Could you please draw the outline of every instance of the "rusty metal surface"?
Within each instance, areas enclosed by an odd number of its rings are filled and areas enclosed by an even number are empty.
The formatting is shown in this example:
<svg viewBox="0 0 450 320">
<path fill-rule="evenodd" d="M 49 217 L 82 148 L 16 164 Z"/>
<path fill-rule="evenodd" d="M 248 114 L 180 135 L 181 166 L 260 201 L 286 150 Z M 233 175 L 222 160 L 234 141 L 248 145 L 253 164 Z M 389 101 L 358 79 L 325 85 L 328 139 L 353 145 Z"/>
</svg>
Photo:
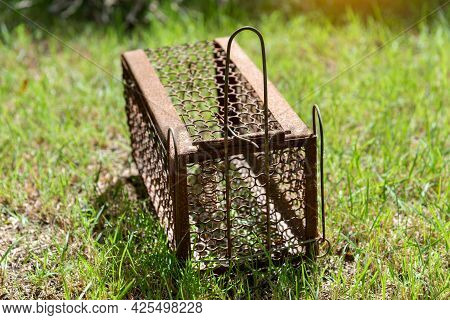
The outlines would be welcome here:
<svg viewBox="0 0 450 320">
<path fill-rule="evenodd" d="M 224 129 L 224 99 L 225 65 L 226 51 L 212 41 L 202 41 L 193 44 L 189 44 L 172 47 L 165 47 L 146 51 L 149 59 L 160 79 L 191 136 L 195 146 L 204 143 L 216 140 L 223 144 Z M 253 88 L 237 69 L 232 64 L 230 75 L 230 90 L 229 101 L 230 105 L 229 120 L 229 129 L 237 135 L 242 136 L 250 134 L 261 134 L 264 130 L 264 117 L 261 99 Z M 270 131 L 283 130 L 279 123 L 270 115 L 269 125 Z"/>
<path fill-rule="evenodd" d="M 253 30 L 260 38 L 263 55 L 264 76 L 237 45 L 227 38 L 123 54 L 126 105 L 134 159 L 146 185 L 158 216 L 168 235 L 169 243 L 181 259 L 193 258 L 203 268 L 227 267 L 231 261 L 269 255 L 272 259 L 316 253 L 318 237 L 317 168 L 316 123 L 314 118 L 314 130 L 310 131 L 266 77 L 264 43 L 261 34 L 254 28 L 246 27 L 235 32 L 230 39 L 243 30 Z M 323 192 L 323 140 L 321 134 L 321 173 L 322 221 L 324 225 Z M 320 129 L 322 135 L 322 120 L 318 114 Z"/>
<path fill-rule="evenodd" d="M 192 144 L 191 138 L 179 116 L 159 79 L 157 74 L 149 62 L 143 50 L 135 50 L 127 52 L 122 55 L 122 64 L 128 71 L 128 76 L 131 80 L 135 90 L 134 94 L 138 94 L 137 98 L 140 104 L 146 111 L 153 121 L 158 134 L 166 145 L 168 141 L 167 135 L 169 127 L 176 131 L 178 152 L 182 154 L 196 151 L 196 149 Z"/>
</svg>

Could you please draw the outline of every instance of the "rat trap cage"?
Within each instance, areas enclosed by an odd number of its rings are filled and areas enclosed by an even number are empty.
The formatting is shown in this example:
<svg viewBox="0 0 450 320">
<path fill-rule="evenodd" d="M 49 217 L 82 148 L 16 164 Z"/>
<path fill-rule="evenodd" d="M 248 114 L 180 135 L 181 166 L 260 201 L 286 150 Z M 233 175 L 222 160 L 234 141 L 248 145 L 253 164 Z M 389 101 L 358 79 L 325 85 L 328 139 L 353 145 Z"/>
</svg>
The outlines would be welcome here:
<svg viewBox="0 0 450 320">
<path fill-rule="evenodd" d="M 320 237 L 318 227 L 316 115 L 319 120 L 320 134 L 323 127 L 317 107 L 313 107 L 313 131 L 309 130 L 276 89 L 267 79 L 264 42 L 260 32 L 250 26 L 238 30 L 230 37 L 171 47 L 125 52 L 122 57 L 127 117 L 131 136 L 132 154 L 161 224 L 165 228 L 170 246 L 176 251 L 178 257 L 200 263 L 202 268 L 227 266 L 232 262 L 257 257 L 279 259 L 290 256 L 317 255 L 318 244 L 325 239 L 324 228 Z M 242 30 L 249 30 L 258 34 L 262 52 L 263 74 L 232 39 Z M 325 224 L 322 199 L 322 229 Z M 323 143 L 319 152 L 322 158 Z"/>
</svg>

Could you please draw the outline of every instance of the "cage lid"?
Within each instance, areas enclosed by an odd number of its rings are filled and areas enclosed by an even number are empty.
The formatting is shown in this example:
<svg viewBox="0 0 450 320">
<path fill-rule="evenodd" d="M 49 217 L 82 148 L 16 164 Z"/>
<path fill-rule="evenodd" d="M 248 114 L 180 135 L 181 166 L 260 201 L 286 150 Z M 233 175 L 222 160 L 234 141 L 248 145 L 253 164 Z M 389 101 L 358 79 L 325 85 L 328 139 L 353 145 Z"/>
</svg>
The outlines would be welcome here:
<svg viewBox="0 0 450 320">
<path fill-rule="evenodd" d="M 143 94 L 143 99 L 148 107 L 150 115 L 155 119 L 161 135 L 167 139 L 167 128 L 172 128 L 175 132 L 179 152 L 184 153 L 194 152 L 199 149 L 220 148 L 224 146 L 224 100 L 226 52 L 228 38 L 218 38 L 213 41 L 203 41 L 171 47 L 131 51 L 123 55 L 124 62 L 131 70 L 136 82 Z M 230 58 L 228 106 L 228 137 L 244 138 L 262 146 L 264 137 L 263 82 L 263 75 L 237 44 L 233 41 Z M 312 134 L 269 80 L 268 82 L 269 135 L 279 140 L 307 137 Z M 242 143 L 236 139 L 228 139 L 231 144 Z"/>
</svg>

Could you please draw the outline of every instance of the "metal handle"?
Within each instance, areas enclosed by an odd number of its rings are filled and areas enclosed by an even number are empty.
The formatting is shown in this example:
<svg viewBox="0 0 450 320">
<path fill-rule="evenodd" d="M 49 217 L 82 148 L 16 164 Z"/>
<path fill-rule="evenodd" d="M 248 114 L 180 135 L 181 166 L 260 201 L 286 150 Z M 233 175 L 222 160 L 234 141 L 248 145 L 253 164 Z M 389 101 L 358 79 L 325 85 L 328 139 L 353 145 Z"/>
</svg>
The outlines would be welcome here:
<svg viewBox="0 0 450 320">
<path fill-rule="evenodd" d="M 237 135 L 233 130 L 229 130 L 228 123 L 228 105 L 229 83 L 229 70 L 231 50 L 232 43 L 235 37 L 240 33 L 247 30 L 255 33 L 258 37 L 260 41 L 263 70 L 263 82 L 264 94 L 263 98 L 264 118 L 264 123 L 265 127 L 264 134 L 265 173 L 266 179 L 266 210 L 267 248 L 270 249 L 271 242 L 270 238 L 270 214 L 269 191 L 269 129 L 268 122 L 269 114 L 267 102 L 267 80 L 266 57 L 264 41 L 262 34 L 256 28 L 249 26 L 245 26 L 236 30 L 230 37 L 228 41 L 226 56 L 225 77 L 224 100 L 224 125 L 225 133 L 224 137 L 225 149 L 225 156 L 226 200 L 227 226 L 228 250 L 228 256 L 231 257 L 231 236 L 230 232 L 231 228 L 230 214 L 231 204 L 229 192 L 230 188 L 229 166 L 228 147 L 228 130 L 236 138 L 247 142 L 259 148 L 255 142 L 248 140 Z"/>
<path fill-rule="evenodd" d="M 326 238 L 326 218 L 325 214 L 324 191 L 324 181 L 323 158 L 324 143 L 323 134 L 323 126 L 322 119 L 319 107 L 317 105 L 313 105 L 312 109 L 313 131 L 314 135 L 317 136 L 316 117 L 317 117 L 319 123 L 320 141 L 320 176 L 321 206 L 322 228 L 322 237 L 318 240 L 321 242 L 327 242 L 328 246 L 327 250 L 323 256 L 324 256 L 329 252 L 330 248 L 330 242 Z"/>
<path fill-rule="evenodd" d="M 263 37 L 259 30 L 253 27 L 249 26 L 244 26 L 235 31 L 230 37 L 227 44 L 225 75 L 224 100 L 224 123 L 225 131 L 230 131 L 235 138 L 240 139 L 247 142 L 251 144 L 256 148 L 259 148 L 256 143 L 248 139 L 243 138 L 238 135 L 232 130 L 228 128 L 228 111 L 229 79 L 229 69 L 231 50 L 232 43 L 234 39 L 240 32 L 248 30 L 254 32 L 258 37 L 260 41 L 262 59 L 263 69 L 263 86 L 264 90 L 263 105 L 264 110 L 265 132 L 265 139 L 268 139 L 268 116 L 267 93 L 267 78 L 266 59 L 265 46 Z M 225 141 L 227 141 L 227 137 L 225 137 Z"/>
</svg>

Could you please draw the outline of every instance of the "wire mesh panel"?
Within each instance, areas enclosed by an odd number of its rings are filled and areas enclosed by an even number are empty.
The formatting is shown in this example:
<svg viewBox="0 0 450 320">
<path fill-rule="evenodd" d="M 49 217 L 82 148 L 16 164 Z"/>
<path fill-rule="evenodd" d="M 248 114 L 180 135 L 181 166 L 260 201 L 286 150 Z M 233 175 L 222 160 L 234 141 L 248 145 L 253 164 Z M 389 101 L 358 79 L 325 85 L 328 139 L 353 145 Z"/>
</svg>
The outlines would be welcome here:
<svg viewBox="0 0 450 320">
<path fill-rule="evenodd" d="M 167 153 L 163 143 L 158 135 L 154 124 L 143 106 L 140 102 L 142 98 L 135 89 L 134 84 L 126 72 L 124 72 L 125 89 L 126 103 L 126 110 L 131 139 L 132 150 L 132 154 L 140 174 L 147 189 L 152 203 L 156 211 L 161 223 L 165 228 L 171 248 L 175 248 L 174 235 L 174 218 L 173 201 L 169 184 L 169 171 Z"/>
<path fill-rule="evenodd" d="M 186 126 L 195 144 L 197 142 L 219 139 L 223 136 L 224 93 L 225 71 L 225 63 L 226 51 L 212 41 L 202 41 L 192 44 L 188 44 L 172 47 L 165 47 L 152 50 L 148 49 L 146 53 L 168 93 L 175 107 Z M 230 101 L 229 120 L 230 129 L 240 135 L 260 132 L 264 130 L 264 121 L 262 102 L 252 87 L 235 66 L 231 64 L 229 103 Z M 275 130 L 283 130 L 272 115 L 269 121 L 270 129 Z"/>
<path fill-rule="evenodd" d="M 203 267 L 228 266 L 231 261 L 261 256 L 277 259 L 291 255 L 301 255 L 314 248 L 318 238 L 317 225 L 316 134 L 307 128 L 271 83 L 266 84 L 266 72 L 264 68 L 264 86 L 260 86 L 263 75 L 237 45 L 227 38 L 219 38 L 213 41 L 205 41 L 173 47 L 125 52 L 122 61 L 124 71 L 126 104 L 134 160 L 142 176 L 161 223 L 166 229 L 171 246 L 181 258 L 191 258 Z"/>
</svg>

